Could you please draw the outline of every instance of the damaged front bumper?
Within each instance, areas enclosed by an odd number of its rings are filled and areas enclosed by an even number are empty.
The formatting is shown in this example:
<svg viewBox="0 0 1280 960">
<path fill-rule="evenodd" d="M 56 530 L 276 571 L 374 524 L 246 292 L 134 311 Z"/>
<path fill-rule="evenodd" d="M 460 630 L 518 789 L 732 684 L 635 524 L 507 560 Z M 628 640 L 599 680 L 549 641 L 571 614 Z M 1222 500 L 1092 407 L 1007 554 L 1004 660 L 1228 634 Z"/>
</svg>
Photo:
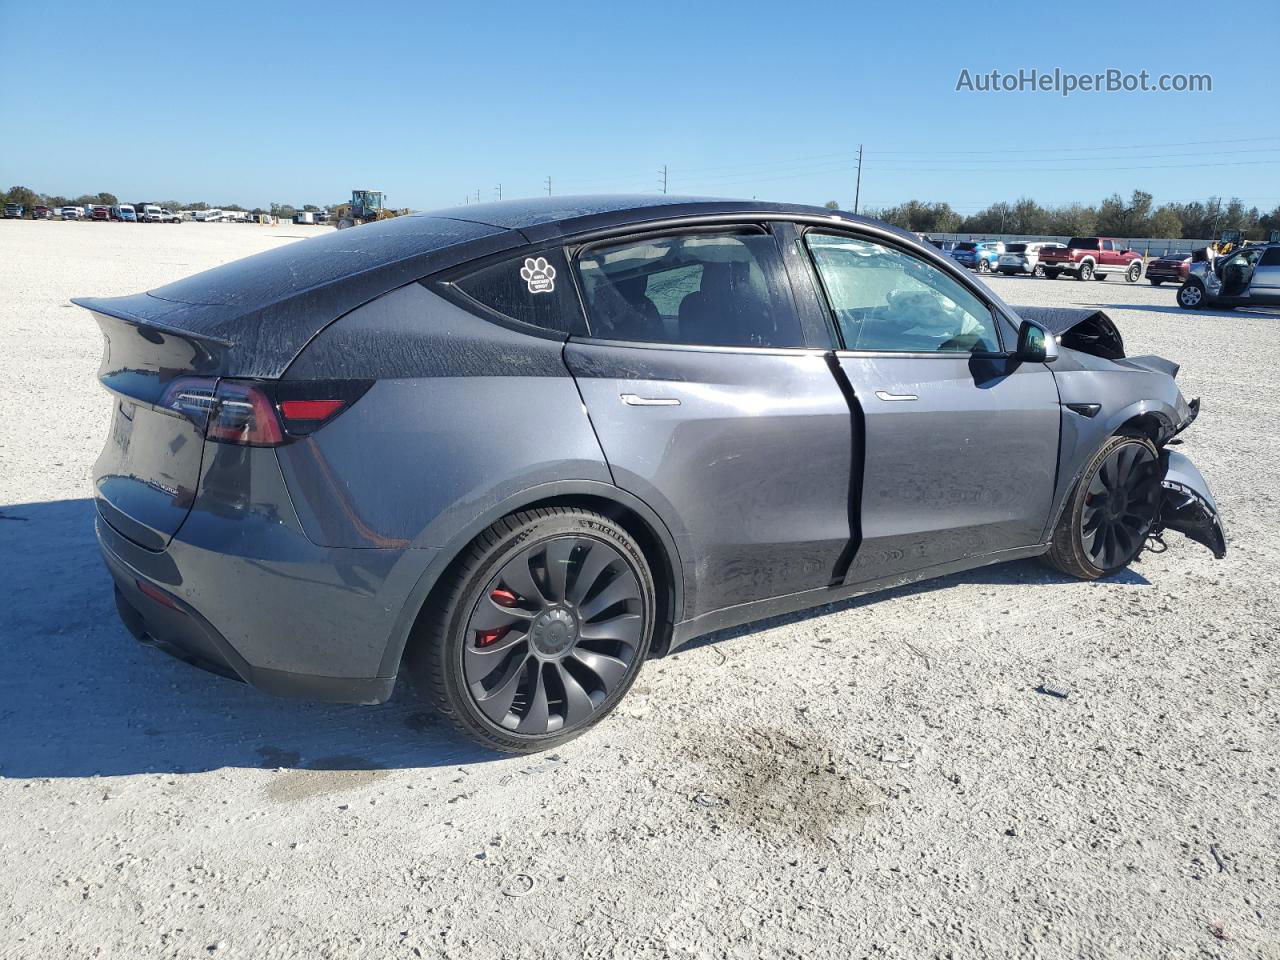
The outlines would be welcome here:
<svg viewBox="0 0 1280 960">
<path fill-rule="evenodd" d="M 1218 560 L 1226 555 L 1225 532 L 1213 497 L 1201 473 L 1186 455 L 1166 449 L 1161 452 L 1163 471 L 1161 508 L 1151 533 L 1157 536 L 1165 530 L 1176 530 L 1192 540 L 1207 546 Z"/>
</svg>

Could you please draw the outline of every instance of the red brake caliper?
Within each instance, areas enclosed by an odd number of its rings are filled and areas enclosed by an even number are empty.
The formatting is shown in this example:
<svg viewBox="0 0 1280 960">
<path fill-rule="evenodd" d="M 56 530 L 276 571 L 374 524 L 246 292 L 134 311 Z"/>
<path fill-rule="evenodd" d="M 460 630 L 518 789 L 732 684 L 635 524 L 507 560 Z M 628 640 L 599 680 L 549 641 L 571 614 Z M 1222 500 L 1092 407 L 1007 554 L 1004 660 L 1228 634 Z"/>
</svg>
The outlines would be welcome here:
<svg viewBox="0 0 1280 960">
<path fill-rule="evenodd" d="M 498 642 L 510 629 L 509 625 L 491 630 L 477 632 L 476 647 L 486 647 Z M 517 606 L 518 596 L 507 590 L 499 588 L 491 591 L 490 598 L 496 605 L 508 608 Z"/>
</svg>

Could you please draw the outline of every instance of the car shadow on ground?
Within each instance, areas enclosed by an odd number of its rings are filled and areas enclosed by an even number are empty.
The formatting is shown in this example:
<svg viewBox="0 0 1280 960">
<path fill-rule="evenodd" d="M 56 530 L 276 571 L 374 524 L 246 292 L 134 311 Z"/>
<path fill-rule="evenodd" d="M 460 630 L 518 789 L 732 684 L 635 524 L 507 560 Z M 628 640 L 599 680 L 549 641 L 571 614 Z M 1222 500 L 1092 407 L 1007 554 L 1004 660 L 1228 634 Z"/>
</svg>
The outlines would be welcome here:
<svg viewBox="0 0 1280 960">
<path fill-rule="evenodd" d="M 237 682 L 209 674 L 137 642 L 118 620 L 110 578 L 100 558 L 93 530 L 94 508 L 90 499 L 0 506 L 0 568 L 7 572 L 0 617 L 0 778 L 20 778 L 199 772 L 227 767 L 326 770 L 369 770 L 434 767 L 499 759 L 502 755 L 473 746 L 400 684 L 391 702 L 377 707 L 321 704 L 274 698 Z"/>
<path fill-rule="evenodd" d="M 0 569 L 7 571 L 7 600 L 0 613 L 0 778 L 48 778 L 149 773 L 193 773 L 228 767 L 313 770 L 376 770 L 435 767 L 500 759 L 502 755 L 469 744 L 401 683 L 390 703 L 374 707 L 321 704 L 270 697 L 238 682 L 212 675 L 138 643 L 117 619 L 110 579 L 101 561 L 93 531 L 94 507 L 89 499 L 0 507 Z M 880 601 L 970 583 L 1029 585 L 1070 581 L 1033 560 L 966 572 L 710 634 L 694 643 L 699 646 Z M 1109 582 L 1146 584 L 1141 575 L 1128 571 Z"/>
<path fill-rule="evenodd" d="M 946 590 L 963 584 L 1016 585 L 1078 584 L 1085 588 L 1091 585 L 1056 571 L 1036 558 L 992 565 L 859 596 L 705 635 L 682 647 L 682 651 L 736 638 L 756 632 L 801 622 L 835 613 L 867 606 L 895 598 L 909 597 L 940 590 Z M 1098 583 L 1140 586 L 1149 585 L 1151 581 L 1132 569 L 1127 569 Z"/>
</svg>

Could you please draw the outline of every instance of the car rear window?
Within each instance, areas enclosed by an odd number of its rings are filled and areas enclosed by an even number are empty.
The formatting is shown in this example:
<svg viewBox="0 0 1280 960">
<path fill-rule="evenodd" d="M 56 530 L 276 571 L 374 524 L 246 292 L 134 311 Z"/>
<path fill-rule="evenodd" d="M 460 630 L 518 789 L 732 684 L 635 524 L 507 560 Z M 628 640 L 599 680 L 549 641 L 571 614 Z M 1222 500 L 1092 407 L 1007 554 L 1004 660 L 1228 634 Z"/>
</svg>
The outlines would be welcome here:
<svg viewBox="0 0 1280 960">
<path fill-rule="evenodd" d="M 1009 253 L 1023 253 L 1027 250 L 1027 245 L 1023 243 L 1012 243 L 1006 245 L 1005 250 Z"/>
<path fill-rule="evenodd" d="M 565 335 L 585 333 L 585 327 L 561 249 L 529 252 L 491 264 L 454 281 L 453 285 L 476 303 L 506 318 Z"/>
<path fill-rule="evenodd" d="M 782 280 L 782 268 L 773 238 L 764 232 L 733 232 L 663 236 L 615 245 L 588 248 L 577 259 L 592 335 L 603 339 L 711 346 L 756 347 L 803 347 L 803 334 Z"/>
<path fill-rule="evenodd" d="M 959 242 L 955 244 L 954 250 L 973 251 L 977 249 L 977 244 L 972 242 Z"/>
<path fill-rule="evenodd" d="M 1072 249 L 1091 250 L 1099 250 L 1099 240 L 1096 238 L 1080 238 L 1072 237 L 1068 244 L 1068 248 Z"/>
</svg>

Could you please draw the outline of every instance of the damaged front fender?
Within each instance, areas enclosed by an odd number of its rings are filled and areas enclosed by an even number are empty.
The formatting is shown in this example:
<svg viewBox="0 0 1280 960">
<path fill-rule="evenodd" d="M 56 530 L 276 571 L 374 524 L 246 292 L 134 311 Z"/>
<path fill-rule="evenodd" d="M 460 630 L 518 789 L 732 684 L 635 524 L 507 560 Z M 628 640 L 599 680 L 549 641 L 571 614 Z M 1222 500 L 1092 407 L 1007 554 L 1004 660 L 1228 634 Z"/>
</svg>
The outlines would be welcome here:
<svg viewBox="0 0 1280 960">
<path fill-rule="evenodd" d="M 1225 532 L 1213 497 L 1202 475 L 1190 459 L 1178 452 L 1165 449 L 1161 454 L 1164 471 L 1161 506 L 1152 533 L 1157 535 L 1164 530 L 1176 530 L 1192 540 L 1208 547 L 1217 559 L 1222 559 L 1226 553 Z"/>
</svg>

